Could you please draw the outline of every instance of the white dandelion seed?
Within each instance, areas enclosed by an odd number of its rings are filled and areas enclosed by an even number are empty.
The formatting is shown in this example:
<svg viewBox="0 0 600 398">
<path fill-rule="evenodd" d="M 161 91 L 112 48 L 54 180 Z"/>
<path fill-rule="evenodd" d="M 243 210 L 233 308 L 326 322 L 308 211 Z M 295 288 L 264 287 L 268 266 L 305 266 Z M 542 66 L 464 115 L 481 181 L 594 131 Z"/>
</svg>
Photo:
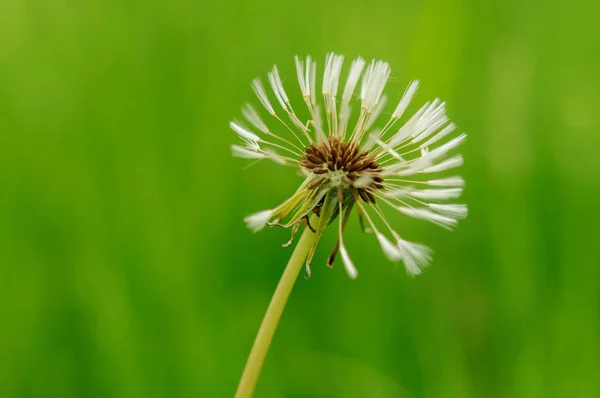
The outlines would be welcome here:
<svg viewBox="0 0 600 398">
<path fill-rule="evenodd" d="M 456 150 L 466 139 L 465 133 L 453 137 L 456 127 L 446 115 L 446 103 L 438 99 L 426 103 L 411 116 L 405 116 L 418 90 L 419 80 L 410 82 L 393 109 L 386 110 L 388 97 L 383 93 L 392 71 L 388 63 L 376 59 L 368 63 L 358 56 L 343 73 L 344 56 L 331 53 L 326 57 L 321 84 L 321 102 L 317 96 L 317 65 L 311 57 L 295 57 L 296 75 L 304 106 L 294 109 L 283 84 L 283 75 L 276 66 L 266 75 L 272 92 L 268 94 L 260 78 L 254 79 L 251 85 L 259 101 L 269 114 L 263 118 L 251 104 L 242 108 L 242 114 L 253 130 L 235 119 L 229 126 L 242 139 L 242 144 L 230 147 L 234 156 L 252 159 L 267 159 L 299 169 L 304 179 L 297 191 L 279 206 L 253 214 L 245 218 L 248 227 L 256 232 L 268 224 L 292 228 L 292 235 L 305 223 L 318 235 L 307 259 L 307 272 L 316 245 L 325 228 L 338 218 L 338 239 L 327 263 L 332 266 L 338 251 L 348 275 L 354 279 L 358 274 L 342 236 L 350 211 L 356 206 L 364 230 L 373 232 L 385 255 L 392 261 L 402 261 L 409 275 L 418 275 L 431 261 L 431 249 L 421 244 L 403 240 L 387 220 L 379 204 L 385 205 L 405 215 L 451 229 L 468 214 L 468 206 L 451 202 L 461 196 L 465 184 L 463 177 L 438 175 L 463 165 L 463 156 Z M 264 122 L 269 116 L 275 119 L 277 129 Z M 269 94 L 280 106 L 277 111 L 273 106 Z M 385 114 L 391 115 L 381 122 Z"/>
<path fill-rule="evenodd" d="M 249 228 L 255 232 L 260 231 L 273 216 L 273 210 L 264 210 L 247 216 L 244 220 Z"/>
</svg>

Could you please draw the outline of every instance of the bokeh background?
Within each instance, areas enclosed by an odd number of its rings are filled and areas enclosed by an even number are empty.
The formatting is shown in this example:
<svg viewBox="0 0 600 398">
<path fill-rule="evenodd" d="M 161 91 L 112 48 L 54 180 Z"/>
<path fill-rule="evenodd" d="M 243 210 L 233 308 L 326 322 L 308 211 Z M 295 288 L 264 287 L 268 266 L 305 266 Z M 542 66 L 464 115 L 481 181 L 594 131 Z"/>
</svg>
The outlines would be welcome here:
<svg viewBox="0 0 600 398">
<path fill-rule="evenodd" d="M 257 397 L 600 397 L 600 162 L 599 158 L 600 44 L 597 2 L 440 0 L 412 1 L 254 1 L 250 2 L 174 0 L 77 2 L 57 0 L 4 0 L 0 6 L 0 397 L 232 397 L 253 339 L 291 249 L 280 248 L 290 232 L 273 228 L 254 235 L 243 226 L 243 215 L 276 205 L 300 183 L 294 171 L 265 162 L 246 169 L 247 162 L 231 158 L 229 147 L 237 139 L 227 126 L 245 101 L 256 102 L 248 83 L 277 63 L 290 93 L 298 96 L 292 55 L 311 54 L 322 64 L 327 51 L 390 61 L 394 74 L 386 92 L 397 100 L 410 78 L 422 79 L 417 105 L 438 96 L 448 101 L 449 116 L 469 135 L 462 172 L 468 183 L 464 199 L 470 206 L 470 217 L 453 233 L 399 216 L 390 216 L 405 238 L 429 243 L 436 251 L 434 265 L 414 280 L 385 259 L 373 237 L 362 234 L 353 219 L 345 238 L 361 276 L 352 282 L 339 265 L 331 270 L 323 265 L 335 238 L 327 234 L 317 253 L 311 280 L 300 277 L 284 314 L 257 388 Z"/>
</svg>

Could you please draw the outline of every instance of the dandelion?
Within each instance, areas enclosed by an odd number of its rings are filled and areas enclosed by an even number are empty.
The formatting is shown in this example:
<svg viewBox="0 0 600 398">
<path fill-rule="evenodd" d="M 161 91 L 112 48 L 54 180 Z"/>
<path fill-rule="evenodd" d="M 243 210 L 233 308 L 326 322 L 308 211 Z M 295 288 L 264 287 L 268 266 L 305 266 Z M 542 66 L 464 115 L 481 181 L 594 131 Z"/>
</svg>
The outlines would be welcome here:
<svg viewBox="0 0 600 398">
<path fill-rule="evenodd" d="M 447 156 L 467 138 L 463 133 L 441 144 L 456 128 L 446 115 L 444 102 L 437 99 L 424 105 L 401 126 L 399 122 L 418 89 L 418 81 L 411 82 L 390 117 L 382 128 L 372 128 L 381 117 L 386 98 L 383 92 L 392 70 L 386 62 L 373 60 L 368 64 L 360 57 L 352 62 L 342 90 L 339 90 L 343 60 L 341 55 L 329 54 L 326 59 L 321 92 L 323 98 L 322 105 L 317 102 L 316 63 L 309 58 L 295 60 L 299 86 L 310 118 L 304 122 L 295 114 L 276 66 L 267 76 L 274 96 L 282 111 L 278 114 L 261 80 L 253 80 L 252 86 L 260 102 L 276 123 L 276 129 L 271 130 L 252 105 L 246 105 L 241 112 L 254 130 L 235 120 L 229 124 L 243 141 L 243 145 L 232 145 L 232 152 L 236 156 L 254 159 L 270 159 L 279 164 L 299 169 L 304 177 L 299 189 L 289 198 L 274 208 L 250 215 L 244 221 L 255 232 L 267 225 L 291 228 L 293 236 L 303 224 L 316 234 L 305 263 L 308 276 L 317 242 L 327 226 L 339 219 L 338 241 L 326 263 L 332 266 L 338 252 L 342 252 L 342 261 L 349 275 L 354 278 L 358 274 L 343 243 L 343 232 L 350 213 L 355 206 L 365 231 L 372 231 L 389 259 L 403 262 L 409 275 L 418 275 L 431 261 L 430 249 L 425 246 L 403 240 L 386 219 L 380 204 L 406 215 L 450 228 L 467 215 L 467 205 L 439 203 L 461 197 L 464 180 L 457 176 L 435 179 L 432 175 L 461 166 L 462 155 Z M 352 119 L 351 104 L 355 94 L 359 98 L 356 117 Z M 374 226 L 378 221 L 383 224 L 382 230 Z"/>
<path fill-rule="evenodd" d="M 303 263 L 308 277 L 317 244 L 328 225 L 337 230 L 336 242 L 326 264 L 332 267 L 338 254 L 350 278 L 357 278 L 358 272 L 342 237 L 351 212 L 355 209 L 363 231 L 374 235 L 388 260 L 402 262 L 409 276 L 419 275 L 432 260 L 432 251 L 428 246 L 403 239 L 383 214 L 385 208 L 450 229 L 467 216 L 467 205 L 447 202 L 461 197 L 464 180 L 448 171 L 463 165 L 463 157 L 455 151 L 466 140 L 466 134 L 453 135 L 457 127 L 446 116 L 446 104 L 438 99 L 426 103 L 407 119 L 405 113 L 418 90 L 419 81 L 411 81 L 391 113 L 381 122 L 388 101 L 384 90 L 391 74 L 391 67 L 385 61 L 373 60 L 368 63 L 360 57 L 351 62 L 344 81 L 341 77 L 344 57 L 331 53 L 326 58 L 321 85 L 317 86 L 317 63 L 309 57 L 295 59 L 298 84 L 303 98 L 302 113 L 309 115 L 305 121 L 296 112 L 302 104 L 292 106 L 276 65 L 268 74 L 269 91 L 260 79 L 255 79 L 251 86 L 266 112 L 263 116 L 249 103 L 241 110 L 246 122 L 232 121 L 229 126 L 241 138 L 241 144 L 232 146 L 232 155 L 250 159 L 267 159 L 299 170 L 304 179 L 291 197 L 274 207 L 248 216 L 245 220 L 249 228 L 256 232 L 268 225 L 291 228 L 291 239 L 284 246 L 290 245 L 301 226 L 305 228 L 272 300 L 256 340 L 238 390 L 238 397 L 251 395 L 269 344 L 290 291 Z M 318 100 L 318 86 L 322 99 Z"/>
</svg>

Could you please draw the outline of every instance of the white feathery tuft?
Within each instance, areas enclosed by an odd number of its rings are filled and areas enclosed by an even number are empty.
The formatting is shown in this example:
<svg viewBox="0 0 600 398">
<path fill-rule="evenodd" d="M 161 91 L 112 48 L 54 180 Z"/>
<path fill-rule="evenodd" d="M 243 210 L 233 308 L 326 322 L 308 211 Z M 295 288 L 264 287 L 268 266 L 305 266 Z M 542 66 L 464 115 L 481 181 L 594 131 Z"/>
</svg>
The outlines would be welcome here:
<svg viewBox="0 0 600 398">
<path fill-rule="evenodd" d="M 324 73 L 323 74 L 323 79 L 321 89 L 322 94 L 324 95 L 329 94 L 330 80 L 332 66 L 333 60 L 335 53 L 328 53 L 326 56 Z"/>
<path fill-rule="evenodd" d="M 264 87 L 259 77 L 253 80 L 251 85 L 257 97 L 261 103 L 265 108 L 271 115 L 275 115 L 274 109 L 269 100 Z"/>
<path fill-rule="evenodd" d="M 272 89 L 275 94 L 277 99 L 284 111 L 288 112 L 289 114 L 290 110 L 288 106 L 289 102 L 288 98 L 286 94 L 280 77 L 278 71 L 276 64 L 268 75 L 268 76 Z"/>
<path fill-rule="evenodd" d="M 463 159 L 462 155 L 458 155 L 451 158 L 447 159 L 440 163 L 436 165 L 428 167 L 422 170 L 423 173 L 434 173 L 443 171 L 461 166 L 463 163 Z"/>
<path fill-rule="evenodd" d="M 295 56 L 295 61 L 298 79 L 300 87 L 302 94 L 305 98 L 310 98 L 310 69 L 311 65 L 310 61 L 310 57 L 307 57 L 306 65 L 298 56 Z"/>
<path fill-rule="evenodd" d="M 392 116 L 392 117 L 397 119 L 401 118 L 407 108 L 412 100 L 418 89 L 419 84 L 419 80 L 415 80 L 410 83 L 398 104 Z"/>
<path fill-rule="evenodd" d="M 468 213 L 468 209 L 467 205 L 463 204 L 428 204 L 429 208 L 441 214 L 446 216 L 451 217 L 458 219 L 463 219 L 467 217 Z"/>
<path fill-rule="evenodd" d="M 406 169 L 399 169 L 398 167 L 390 169 L 386 174 L 392 174 L 400 176 L 408 176 L 420 173 L 435 173 L 458 167 L 463 164 L 463 159 L 462 155 L 457 155 L 434 165 L 435 158 L 427 153 L 424 147 L 425 152 L 423 156 L 412 161 L 410 163 Z"/>
<path fill-rule="evenodd" d="M 330 80 L 331 80 L 329 93 L 334 97 L 338 96 L 337 95 L 340 77 L 342 67 L 344 59 L 344 55 L 337 55 L 334 59 L 333 65 L 332 66 Z"/>
<path fill-rule="evenodd" d="M 449 229 L 457 224 L 457 220 L 443 215 L 438 214 L 428 209 L 422 208 L 414 208 L 403 206 L 398 206 L 397 209 L 402 213 L 416 219 L 420 219 L 425 220 Z"/>
<path fill-rule="evenodd" d="M 248 228 L 252 230 L 253 232 L 257 232 L 264 228 L 269 220 L 273 217 L 273 210 L 264 210 L 259 212 L 252 214 L 244 218 L 245 223 L 246 223 Z"/>
<path fill-rule="evenodd" d="M 387 238 L 380 232 L 376 231 L 376 236 L 385 255 L 391 261 L 398 261 L 402 259 L 402 254 L 398 247 L 396 246 Z"/>
<path fill-rule="evenodd" d="M 255 108 L 250 104 L 246 104 L 242 109 L 242 114 L 255 128 L 264 133 L 268 133 L 269 132 L 268 128 L 264 122 L 263 122 Z"/>
<path fill-rule="evenodd" d="M 418 143 L 424 140 L 432 135 L 442 128 L 445 124 L 449 122 L 449 118 L 445 114 L 431 120 L 426 124 L 420 125 L 417 135 L 413 137 L 412 143 Z M 421 143 L 420 147 L 426 147 L 427 145 Z"/>
<path fill-rule="evenodd" d="M 388 63 L 380 60 L 378 61 L 373 60 L 367 69 L 366 73 L 363 76 L 361 90 L 362 107 L 366 109 L 369 113 L 373 111 L 379 102 L 384 89 L 391 73 L 391 69 Z"/>
<path fill-rule="evenodd" d="M 353 263 L 341 238 L 340 236 L 339 245 L 339 249 L 342 260 L 342 261 L 347 272 L 351 279 L 355 279 L 358 275 L 357 269 L 356 268 Z"/>
<path fill-rule="evenodd" d="M 424 245 L 403 240 L 399 238 L 397 242 L 398 248 L 401 253 L 405 267 L 409 275 L 414 276 L 419 275 L 422 271 L 422 269 L 428 266 L 432 259 L 432 250 L 428 247 Z"/>
<path fill-rule="evenodd" d="M 367 89 L 369 88 L 369 81 L 370 81 L 373 74 L 373 72 L 374 64 L 375 60 L 372 60 L 370 64 L 367 67 L 364 74 L 362 76 L 362 82 L 360 92 L 360 98 L 364 105 L 365 98 L 367 93 Z"/>
<path fill-rule="evenodd" d="M 415 132 L 418 126 L 419 119 L 429 106 L 431 103 L 427 102 L 395 133 L 389 141 L 390 147 L 394 148 L 399 145 L 410 137 L 415 135 Z"/>
<path fill-rule="evenodd" d="M 314 107 L 316 104 L 316 74 L 317 70 L 316 61 L 312 61 L 312 66 L 310 70 L 310 77 L 309 75 L 310 84 L 311 102 Z M 310 57 L 307 57 L 307 65 L 310 61 Z M 307 75 L 308 77 L 308 73 L 307 71 Z"/>
<path fill-rule="evenodd" d="M 457 147 L 465 140 L 467 135 L 463 133 L 444 144 L 430 151 L 425 155 L 418 159 L 414 160 L 414 167 L 419 168 L 428 167 L 433 161 L 438 159 Z"/>
<path fill-rule="evenodd" d="M 435 99 L 427 108 L 419 118 L 415 126 L 414 131 L 410 133 L 411 142 L 416 143 L 420 142 L 432 135 L 446 124 L 449 120 L 445 113 L 445 102 L 440 103 L 440 99 Z M 425 145 L 420 146 L 424 147 Z"/>
<path fill-rule="evenodd" d="M 263 150 L 259 148 L 258 144 L 251 142 L 247 142 L 247 146 L 235 145 L 231 145 L 232 155 L 235 157 L 250 159 L 269 159 L 277 163 L 282 165 L 286 165 L 287 161 L 273 150 L 268 148 Z"/>
<path fill-rule="evenodd" d="M 255 150 L 250 149 L 250 148 L 238 145 L 231 145 L 232 155 L 236 157 L 251 159 L 262 159 L 266 158 L 265 154 L 262 153 Z"/>
<path fill-rule="evenodd" d="M 422 131 L 426 130 L 431 126 L 446 118 L 445 111 L 446 103 L 441 101 L 439 98 L 436 98 L 427 108 L 423 114 L 419 118 L 419 126 Z"/>
<path fill-rule="evenodd" d="M 259 142 L 260 138 L 249 130 L 238 123 L 234 121 L 231 121 L 229 125 L 232 130 L 233 130 L 240 136 L 246 140 L 254 142 Z"/>
<path fill-rule="evenodd" d="M 359 80 L 365 65 L 366 64 L 363 58 L 359 57 L 352 62 L 350 69 L 343 92 L 342 99 L 345 103 L 349 103 L 351 99 L 357 84 Z"/>
<path fill-rule="evenodd" d="M 327 95 L 336 96 L 339 82 L 339 78 L 344 58 L 344 56 L 333 53 L 329 53 L 326 57 L 326 66 L 323 79 L 322 90 L 323 95 Z"/>
<path fill-rule="evenodd" d="M 326 66 L 323 79 L 322 88 L 322 92 L 324 100 L 324 106 L 327 117 L 328 125 L 330 129 L 329 134 L 331 136 L 336 136 L 340 133 L 337 122 L 338 118 L 337 114 L 336 99 L 340 75 L 344 57 L 333 53 L 329 53 L 326 58 Z"/>
<path fill-rule="evenodd" d="M 454 123 L 450 123 L 447 125 L 440 131 L 428 140 L 420 145 L 422 147 L 428 147 L 437 142 L 446 136 L 454 131 L 455 131 L 456 127 Z"/>
<path fill-rule="evenodd" d="M 448 188 L 444 189 L 430 189 L 414 190 L 409 193 L 412 197 L 425 200 L 444 200 L 461 197 L 462 192 L 462 188 Z"/>
<path fill-rule="evenodd" d="M 350 117 L 350 108 L 349 103 L 353 96 L 354 91 L 359 80 L 365 65 L 365 62 L 360 56 L 352 62 L 343 92 L 342 97 L 340 113 L 340 117 L 339 130 L 344 137 Z"/>
<path fill-rule="evenodd" d="M 449 177 L 442 179 L 430 180 L 426 182 L 427 184 L 432 186 L 449 187 L 462 187 L 466 184 L 463 178 L 459 176 L 452 176 L 454 177 Z"/>
</svg>

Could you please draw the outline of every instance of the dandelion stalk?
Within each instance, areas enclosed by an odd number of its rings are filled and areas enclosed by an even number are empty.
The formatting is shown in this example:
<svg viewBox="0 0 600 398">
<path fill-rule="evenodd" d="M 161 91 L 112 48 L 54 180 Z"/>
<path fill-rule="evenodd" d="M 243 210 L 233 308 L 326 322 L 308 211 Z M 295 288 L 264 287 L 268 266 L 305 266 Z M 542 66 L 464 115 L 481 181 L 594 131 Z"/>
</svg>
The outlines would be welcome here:
<svg viewBox="0 0 600 398">
<path fill-rule="evenodd" d="M 250 353 L 235 396 L 237 398 L 247 398 L 252 396 L 268 350 L 282 313 L 292 289 L 306 257 L 317 236 L 309 228 L 305 228 L 303 233 L 287 265 L 275 291 L 264 317 Z"/>
</svg>

